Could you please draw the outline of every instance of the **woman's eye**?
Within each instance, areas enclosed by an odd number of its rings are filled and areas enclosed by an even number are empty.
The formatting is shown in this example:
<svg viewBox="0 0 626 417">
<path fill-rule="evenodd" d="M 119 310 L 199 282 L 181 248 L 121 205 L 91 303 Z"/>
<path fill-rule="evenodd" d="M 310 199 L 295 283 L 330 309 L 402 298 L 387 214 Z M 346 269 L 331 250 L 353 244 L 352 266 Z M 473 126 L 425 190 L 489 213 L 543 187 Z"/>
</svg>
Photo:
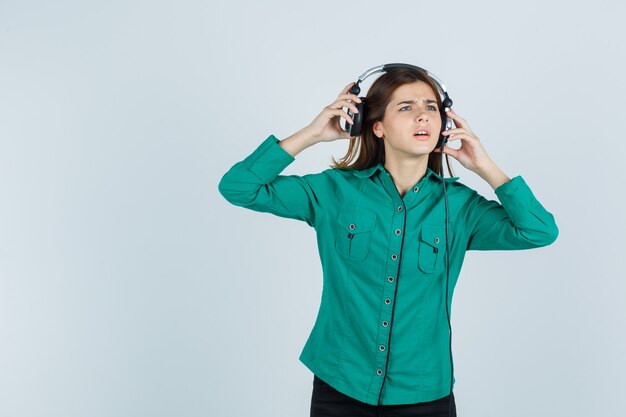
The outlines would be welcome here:
<svg viewBox="0 0 626 417">
<path fill-rule="evenodd" d="M 437 110 L 436 106 L 432 105 L 428 105 L 427 108 L 431 110 L 435 111 Z M 410 109 L 410 106 L 405 106 L 400 108 L 400 111 L 403 111 L 403 109 Z"/>
</svg>

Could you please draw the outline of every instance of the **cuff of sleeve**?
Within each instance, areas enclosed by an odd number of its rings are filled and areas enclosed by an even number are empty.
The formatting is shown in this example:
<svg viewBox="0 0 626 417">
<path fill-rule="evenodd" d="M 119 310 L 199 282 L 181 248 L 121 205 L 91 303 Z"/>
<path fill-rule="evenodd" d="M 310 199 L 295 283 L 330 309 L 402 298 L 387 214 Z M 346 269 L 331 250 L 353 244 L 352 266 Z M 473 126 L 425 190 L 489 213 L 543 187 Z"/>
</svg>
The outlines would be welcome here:
<svg viewBox="0 0 626 417">
<path fill-rule="evenodd" d="M 294 157 L 278 145 L 279 140 L 272 134 L 266 139 L 259 146 L 250 156 L 248 161 L 250 171 L 256 175 L 263 183 L 268 183 L 278 176 L 287 166 L 295 160 Z"/>
<path fill-rule="evenodd" d="M 494 190 L 500 202 L 507 212 L 512 221 L 515 222 L 521 219 L 534 207 L 539 204 L 538 202 L 524 179 L 520 176 L 516 176 L 509 181 L 501 185 Z"/>
</svg>

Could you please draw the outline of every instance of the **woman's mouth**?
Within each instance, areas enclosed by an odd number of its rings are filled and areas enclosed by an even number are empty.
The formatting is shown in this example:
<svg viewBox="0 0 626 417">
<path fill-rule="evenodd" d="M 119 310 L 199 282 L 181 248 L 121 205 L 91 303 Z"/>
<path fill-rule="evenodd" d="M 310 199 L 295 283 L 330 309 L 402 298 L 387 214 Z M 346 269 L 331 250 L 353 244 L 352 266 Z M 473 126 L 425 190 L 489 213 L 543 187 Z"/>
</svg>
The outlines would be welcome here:
<svg viewBox="0 0 626 417">
<path fill-rule="evenodd" d="M 415 138 L 422 141 L 427 140 L 430 138 L 430 135 L 428 131 L 426 130 L 420 130 L 414 133 L 414 135 Z"/>
</svg>

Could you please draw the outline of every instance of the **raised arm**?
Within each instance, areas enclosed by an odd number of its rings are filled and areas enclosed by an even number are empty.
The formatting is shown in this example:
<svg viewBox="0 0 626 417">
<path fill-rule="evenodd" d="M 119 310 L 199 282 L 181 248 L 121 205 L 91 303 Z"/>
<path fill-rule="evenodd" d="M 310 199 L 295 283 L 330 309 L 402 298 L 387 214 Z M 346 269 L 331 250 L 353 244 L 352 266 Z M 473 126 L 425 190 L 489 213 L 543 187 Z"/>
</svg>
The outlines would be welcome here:
<svg viewBox="0 0 626 417">
<path fill-rule="evenodd" d="M 557 239 L 559 231 L 552 214 L 546 210 L 536 198 L 522 177 L 517 175 L 511 180 L 497 187 L 495 191 L 500 203 L 492 200 L 488 200 L 475 192 L 467 207 L 467 216 L 470 229 L 467 250 L 506 250 L 527 249 L 546 246 L 552 243 Z"/>
<path fill-rule="evenodd" d="M 345 87 L 336 100 L 324 109 L 309 125 L 282 141 L 271 135 L 245 159 L 233 165 L 220 181 L 218 188 L 225 199 L 235 205 L 262 212 L 269 212 L 279 216 L 306 221 L 309 225 L 314 226 L 316 210 L 320 203 L 317 198 L 315 190 L 317 183 L 315 179 L 323 174 L 296 175 L 284 176 L 279 175 L 295 158 L 297 154 L 308 147 L 320 142 L 326 142 L 342 138 L 346 139 L 350 137 L 340 126 L 338 118 L 343 117 L 351 124 L 352 120 L 341 107 L 347 107 L 357 112 L 356 106 L 349 100 L 361 100 L 355 95 L 347 93 L 353 82 Z"/>
<path fill-rule="evenodd" d="M 314 188 L 308 180 L 309 176 L 282 176 L 278 174 L 296 159 L 280 146 L 281 141 L 271 134 L 248 157 L 232 166 L 221 179 L 218 188 L 223 197 L 232 204 L 261 212 L 268 212 L 279 216 L 306 221 L 309 225 L 313 226 L 315 221 L 315 214 L 316 198 Z"/>
<path fill-rule="evenodd" d="M 518 176 L 511 179 L 489 158 L 480 140 L 471 129 L 467 121 L 456 114 L 455 110 L 449 109 L 446 114 L 454 121 L 456 128 L 442 132 L 450 141 L 461 140 L 461 148 L 455 149 L 446 146 L 434 151 L 443 152 L 454 157 L 466 168 L 475 172 L 491 185 L 500 201 L 487 200 L 474 191 L 468 202 L 464 215 L 469 228 L 468 250 L 502 250 L 527 249 L 549 245 L 555 241 L 559 232 L 553 216 L 538 201 L 522 177 Z"/>
</svg>

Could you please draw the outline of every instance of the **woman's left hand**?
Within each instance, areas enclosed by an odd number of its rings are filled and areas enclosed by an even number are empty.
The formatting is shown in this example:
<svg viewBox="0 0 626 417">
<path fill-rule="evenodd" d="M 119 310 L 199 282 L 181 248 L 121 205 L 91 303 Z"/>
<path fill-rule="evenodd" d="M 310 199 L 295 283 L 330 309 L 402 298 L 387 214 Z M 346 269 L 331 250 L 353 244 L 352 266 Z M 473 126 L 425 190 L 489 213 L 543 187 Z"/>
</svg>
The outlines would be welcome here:
<svg viewBox="0 0 626 417">
<path fill-rule="evenodd" d="M 460 162 L 465 168 L 476 172 L 492 162 L 481 143 L 479 139 L 471 130 L 466 120 L 458 116 L 451 108 L 447 113 L 448 117 L 454 121 L 456 128 L 445 131 L 441 134 L 448 136 L 448 141 L 458 140 L 462 140 L 460 148 L 456 149 L 444 145 L 444 153 L 450 155 Z M 441 152 L 441 148 L 435 148 L 434 152 Z"/>
</svg>

